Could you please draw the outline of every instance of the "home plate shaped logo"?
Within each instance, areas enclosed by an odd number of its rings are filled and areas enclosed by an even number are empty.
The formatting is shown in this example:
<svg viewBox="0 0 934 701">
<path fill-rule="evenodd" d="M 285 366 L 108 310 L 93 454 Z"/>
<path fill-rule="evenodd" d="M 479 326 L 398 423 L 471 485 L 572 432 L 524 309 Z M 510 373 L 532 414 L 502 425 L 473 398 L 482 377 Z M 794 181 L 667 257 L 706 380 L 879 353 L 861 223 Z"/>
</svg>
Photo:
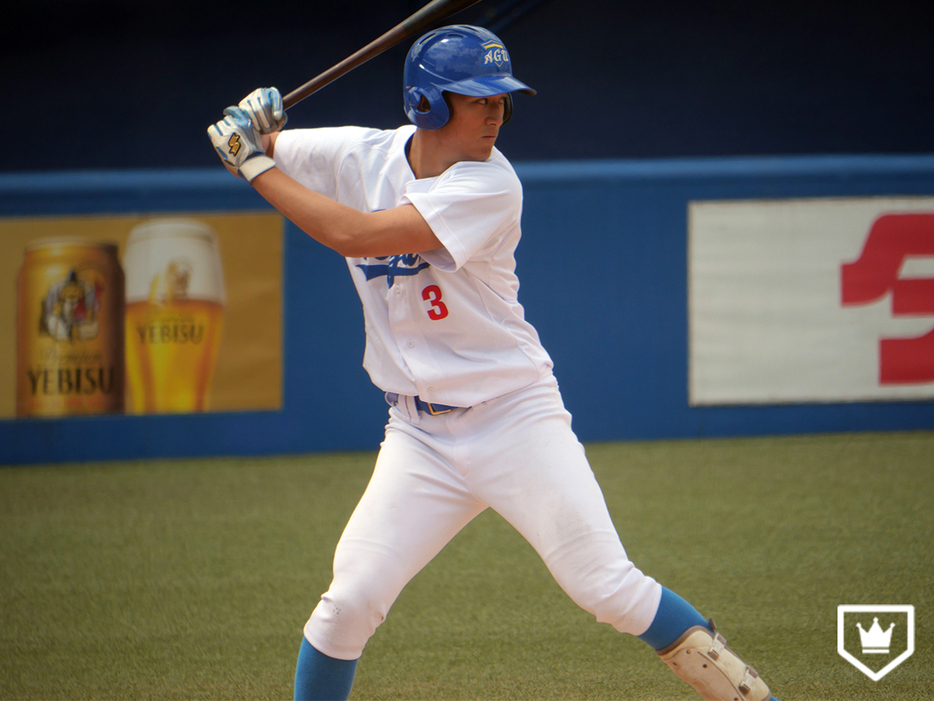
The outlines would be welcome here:
<svg viewBox="0 0 934 701">
<path fill-rule="evenodd" d="M 914 650 L 914 607 L 910 605 L 839 605 L 837 618 L 838 630 L 838 652 L 841 656 L 874 681 L 878 681 L 913 654 Z"/>
</svg>

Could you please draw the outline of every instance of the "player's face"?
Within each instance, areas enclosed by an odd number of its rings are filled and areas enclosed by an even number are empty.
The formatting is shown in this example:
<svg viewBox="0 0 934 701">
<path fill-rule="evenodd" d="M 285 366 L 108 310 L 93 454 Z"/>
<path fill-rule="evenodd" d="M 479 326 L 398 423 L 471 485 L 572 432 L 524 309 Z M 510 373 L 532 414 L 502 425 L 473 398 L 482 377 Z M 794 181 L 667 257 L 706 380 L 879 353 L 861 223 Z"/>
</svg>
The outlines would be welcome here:
<svg viewBox="0 0 934 701">
<path fill-rule="evenodd" d="M 451 149 L 452 156 L 457 160 L 480 161 L 489 159 L 503 121 L 506 93 L 487 97 L 476 97 L 449 93 L 451 116 L 447 124 L 438 131 L 443 133 L 445 145 Z"/>
</svg>

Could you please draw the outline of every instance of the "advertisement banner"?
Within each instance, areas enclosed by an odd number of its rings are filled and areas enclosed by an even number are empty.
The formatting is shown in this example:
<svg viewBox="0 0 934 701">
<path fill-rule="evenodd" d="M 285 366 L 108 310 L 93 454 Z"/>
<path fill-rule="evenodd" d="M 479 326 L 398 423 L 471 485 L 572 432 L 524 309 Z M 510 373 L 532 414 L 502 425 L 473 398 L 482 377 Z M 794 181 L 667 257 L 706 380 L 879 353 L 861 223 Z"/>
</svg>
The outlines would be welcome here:
<svg viewBox="0 0 934 701">
<path fill-rule="evenodd" d="M 934 399 L 934 197 L 869 197 L 790 200 L 704 201 L 689 203 L 689 404 L 710 405 Z"/>
<path fill-rule="evenodd" d="M 281 409 L 282 399 L 282 268 L 283 218 L 276 213 L 207 214 L 182 215 L 38 217 L 0 219 L 0 300 L 0 361 L 0 418 L 45 417 L 104 414 L 159 414 Z"/>
</svg>

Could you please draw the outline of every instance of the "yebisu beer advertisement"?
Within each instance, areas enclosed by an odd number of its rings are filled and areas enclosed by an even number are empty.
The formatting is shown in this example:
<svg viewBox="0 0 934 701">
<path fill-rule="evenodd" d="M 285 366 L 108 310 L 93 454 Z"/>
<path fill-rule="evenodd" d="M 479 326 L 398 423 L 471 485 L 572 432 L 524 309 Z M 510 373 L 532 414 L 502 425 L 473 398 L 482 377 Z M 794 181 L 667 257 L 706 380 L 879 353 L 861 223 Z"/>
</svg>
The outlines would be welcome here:
<svg viewBox="0 0 934 701">
<path fill-rule="evenodd" d="M 33 418 L 104 414 L 171 414 L 216 411 L 276 410 L 282 407 L 282 217 L 269 213 L 186 214 L 143 217 L 36 217 L 0 220 L 0 277 L 8 282 L 0 290 L 0 324 L 7 331 L 0 336 L 0 418 L 29 417 Z"/>
</svg>

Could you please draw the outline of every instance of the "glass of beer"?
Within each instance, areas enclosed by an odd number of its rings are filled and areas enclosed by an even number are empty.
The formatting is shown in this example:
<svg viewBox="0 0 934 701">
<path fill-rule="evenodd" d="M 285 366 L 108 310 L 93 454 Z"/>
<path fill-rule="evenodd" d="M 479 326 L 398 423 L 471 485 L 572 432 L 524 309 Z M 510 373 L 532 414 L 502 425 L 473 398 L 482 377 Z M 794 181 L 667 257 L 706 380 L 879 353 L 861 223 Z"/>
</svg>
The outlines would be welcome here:
<svg viewBox="0 0 934 701">
<path fill-rule="evenodd" d="M 209 408 L 210 389 L 221 341 L 225 292 L 222 266 L 215 235 L 211 228 L 197 220 L 164 218 L 147 221 L 135 227 L 130 233 L 124 254 L 123 267 L 126 279 L 126 311 L 125 338 L 127 389 L 126 413 L 143 414 L 203 412 Z"/>
</svg>

